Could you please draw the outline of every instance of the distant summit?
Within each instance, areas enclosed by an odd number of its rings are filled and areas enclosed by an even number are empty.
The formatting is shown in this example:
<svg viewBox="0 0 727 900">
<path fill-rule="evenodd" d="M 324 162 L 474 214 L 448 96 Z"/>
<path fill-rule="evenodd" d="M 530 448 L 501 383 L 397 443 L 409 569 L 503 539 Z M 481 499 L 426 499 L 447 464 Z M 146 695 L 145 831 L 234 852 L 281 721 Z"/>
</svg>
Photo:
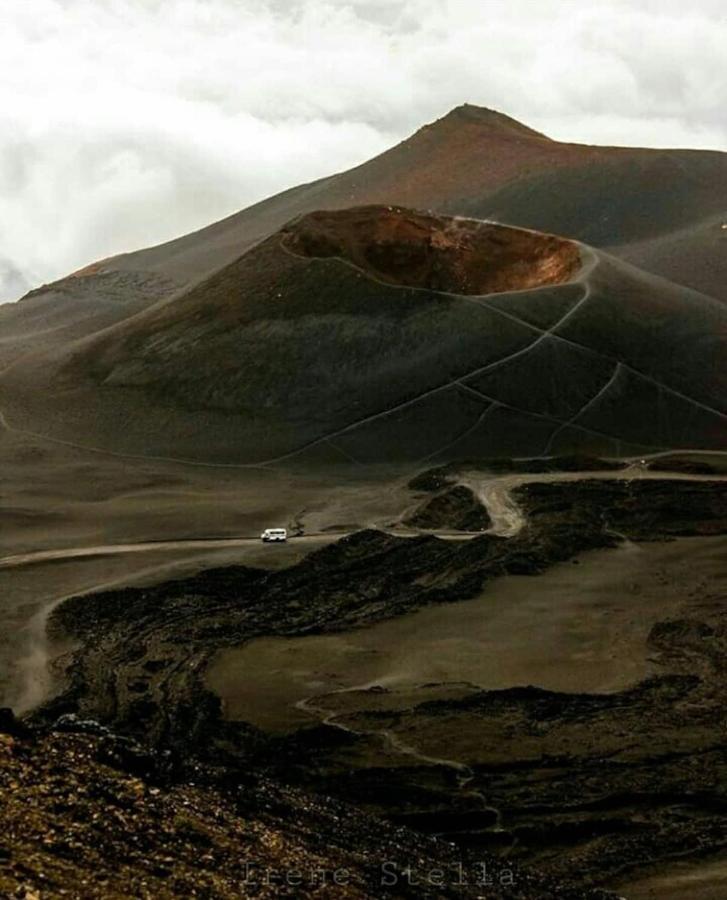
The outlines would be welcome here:
<svg viewBox="0 0 727 900">
<path fill-rule="evenodd" d="M 433 129 L 439 126 L 449 126 L 460 127 L 465 124 L 472 123 L 493 135 L 536 139 L 550 141 L 549 137 L 498 111 L 476 105 L 465 103 L 454 108 L 444 116 L 425 126 L 424 129 Z"/>
</svg>

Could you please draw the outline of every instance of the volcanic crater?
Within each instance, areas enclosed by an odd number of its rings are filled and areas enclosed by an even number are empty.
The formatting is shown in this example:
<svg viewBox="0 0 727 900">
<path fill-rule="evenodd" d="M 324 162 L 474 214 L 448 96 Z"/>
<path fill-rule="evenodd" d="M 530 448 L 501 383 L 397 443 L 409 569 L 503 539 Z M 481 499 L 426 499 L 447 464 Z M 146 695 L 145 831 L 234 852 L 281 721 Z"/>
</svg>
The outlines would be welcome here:
<svg viewBox="0 0 727 900">
<path fill-rule="evenodd" d="M 392 206 L 366 206 L 340 210 L 318 211 L 302 216 L 283 229 L 282 246 L 298 255 L 315 258 L 341 258 L 388 284 L 467 295 L 478 295 L 521 290 L 563 283 L 571 279 L 580 267 L 580 251 L 575 242 L 555 236 L 472 219 L 435 215 Z"/>
</svg>

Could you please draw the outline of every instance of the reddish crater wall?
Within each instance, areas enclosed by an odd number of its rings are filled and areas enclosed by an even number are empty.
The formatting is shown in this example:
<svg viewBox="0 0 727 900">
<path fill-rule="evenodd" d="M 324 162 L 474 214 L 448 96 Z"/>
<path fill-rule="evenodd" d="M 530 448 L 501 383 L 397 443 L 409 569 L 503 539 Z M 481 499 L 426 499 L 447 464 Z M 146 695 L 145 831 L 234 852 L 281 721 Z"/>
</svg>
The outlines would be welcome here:
<svg viewBox="0 0 727 900">
<path fill-rule="evenodd" d="M 570 280 L 580 267 L 580 254 L 576 243 L 555 236 L 472 220 L 424 214 L 397 207 L 370 206 L 343 210 L 314 212 L 298 219 L 283 230 L 283 246 L 297 254 L 310 257 L 341 257 L 387 283 L 472 295 L 511 291 L 561 283 Z"/>
</svg>

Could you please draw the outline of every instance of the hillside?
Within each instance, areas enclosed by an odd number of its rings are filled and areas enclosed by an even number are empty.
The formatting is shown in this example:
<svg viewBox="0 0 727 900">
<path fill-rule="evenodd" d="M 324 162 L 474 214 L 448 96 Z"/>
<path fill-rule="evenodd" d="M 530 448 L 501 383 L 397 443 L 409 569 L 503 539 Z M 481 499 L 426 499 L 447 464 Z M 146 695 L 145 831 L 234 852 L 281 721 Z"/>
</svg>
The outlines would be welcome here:
<svg viewBox="0 0 727 900">
<path fill-rule="evenodd" d="M 473 859 L 450 844 L 389 824 L 335 800 L 314 796 L 254 775 L 226 779 L 212 767 L 189 764 L 177 768 L 173 761 L 91 722 L 70 721 L 56 731 L 35 732 L 19 726 L 5 710 L 0 710 L 0 785 L 4 830 L 0 851 L 0 891 L 3 897 L 72 897 L 78 900 L 172 900 L 183 896 L 225 900 L 247 896 L 266 898 L 335 896 L 340 898 L 409 897 L 473 898 L 481 896 L 483 853 Z M 569 883 L 527 873 L 487 855 L 488 896 L 502 900 L 606 898 L 608 892 L 581 888 L 575 878 Z M 429 885 L 430 872 L 445 872 L 447 878 Z M 468 885 L 458 873 L 468 872 Z"/>
<path fill-rule="evenodd" d="M 238 463 L 260 463 L 293 458 L 369 462 L 582 452 L 618 455 L 672 448 L 723 448 L 727 442 L 725 347 L 727 340 L 727 308 L 719 302 L 647 274 L 591 248 L 548 235 L 391 207 L 369 207 L 303 216 L 169 303 L 159 304 L 104 331 L 49 354 L 30 357 L 7 372 L 0 389 L 9 424 L 73 441 L 83 425 L 83 443 L 116 451 Z"/>
<path fill-rule="evenodd" d="M 152 271 L 179 281 L 192 279 L 235 258 L 240 251 L 273 231 L 298 214 L 322 208 L 339 208 L 372 203 L 390 203 L 454 215 L 472 216 L 564 235 L 612 251 L 634 263 L 678 282 L 727 299 L 722 262 L 725 246 L 719 227 L 727 209 L 727 154 L 717 152 L 600 147 L 556 142 L 499 112 L 464 104 L 374 159 L 349 171 L 291 189 L 198 232 L 163 245 L 110 260 L 101 269 Z M 663 241 L 679 232 L 691 245 L 662 257 L 641 242 Z M 714 278 L 705 277 L 704 255 L 720 268 Z"/>
<path fill-rule="evenodd" d="M 473 216 L 555 233 L 589 243 L 633 264 L 714 297 L 727 300 L 726 231 L 723 227 L 727 205 L 727 154 L 717 152 L 597 147 L 557 142 L 500 113 L 466 103 L 379 156 L 348 171 L 290 189 L 198 231 L 166 243 L 94 263 L 74 275 L 31 292 L 19 303 L 0 306 L 0 368 L 25 352 L 63 343 L 121 320 L 232 263 L 240 254 L 302 213 L 376 203 L 395 204 L 452 215 Z"/>
</svg>

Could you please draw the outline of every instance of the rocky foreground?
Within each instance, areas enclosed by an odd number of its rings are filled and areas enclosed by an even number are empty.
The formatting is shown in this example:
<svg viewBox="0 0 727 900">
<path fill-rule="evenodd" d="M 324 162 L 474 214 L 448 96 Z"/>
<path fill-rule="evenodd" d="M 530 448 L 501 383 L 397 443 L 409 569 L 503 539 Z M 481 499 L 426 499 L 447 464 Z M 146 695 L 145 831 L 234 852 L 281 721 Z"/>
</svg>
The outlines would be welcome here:
<svg viewBox="0 0 727 900">
<path fill-rule="evenodd" d="M 1 785 L 9 826 L 0 846 L 0 885 L 4 890 L 81 897 L 216 897 L 284 895 L 385 896 L 586 897 L 653 862 L 715 851 L 725 845 L 727 762 L 723 739 L 727 637 L 724 597 L 698 590 L 692 615 L 656 624 L 648 641 L 663 672 L 616 694 L 561 693 L 526 687 L 491 692 L 464 685 L 457 692 L 412 698 L 377 689 L 347 695 L 345 708 L 328 699 L 319 711 L 326 722 L 280 737 L 225 718 L 203 680 L 208 662 L 219 649 L 265 636 L 342 632 L 422 608 L 477 596 L 485 583 L 508 574 L 537 576 L 555 563 L 626 541 L 647 541 L 727 534 L 727 482 L 718 480 L 610 479 L 593 475 L 580 481 L 523 484 L 512 493 L 527 525 L 509 539 L 487 533 L 463 542 L 361 531 L 279 572 L 231 566 L 155 587 L 109 591 L 66 601 L 50 617 L 50 634 L 75 641 L 77 648 L 66 660 L 66 688 L 33 717 L 34 733 L 5 727 Z M 472 493 L 454 490 L 450 472 L 437 471 L 420 480 L 422 521 L 479 521 Z M 250 884 L 245 863 L 265 869 L 351 869 L 347 884 Z M 431 754 L 406 755 L 407 741 Z M 411 863 L 418 875 L 400 875 Z M 471 873 L 484 864 L 482 879 Z"/>
<path fill-rule="evenodd" d="M 574 886 L 528 874 L 489 855 L 463 853 L 451 844 L 391 825 L 337 801 L 309 795 L 263 778 L 224 775 L 205 765 L 182 764 L 163 753 L 154 752 L 88 721 L 67 719 L 51 731 L 30 731 L 5 711 L 0 718 L 0 801 L 3 829 L 0 839 L 0 897 L 28 900 L 63 897 L 79 900 L 165 900 L 173 898 L 308 897 L 372 898 L 483 897 L 505 900 L 607 898 L 601 891 L 584 894 Z"/>
</svg>

